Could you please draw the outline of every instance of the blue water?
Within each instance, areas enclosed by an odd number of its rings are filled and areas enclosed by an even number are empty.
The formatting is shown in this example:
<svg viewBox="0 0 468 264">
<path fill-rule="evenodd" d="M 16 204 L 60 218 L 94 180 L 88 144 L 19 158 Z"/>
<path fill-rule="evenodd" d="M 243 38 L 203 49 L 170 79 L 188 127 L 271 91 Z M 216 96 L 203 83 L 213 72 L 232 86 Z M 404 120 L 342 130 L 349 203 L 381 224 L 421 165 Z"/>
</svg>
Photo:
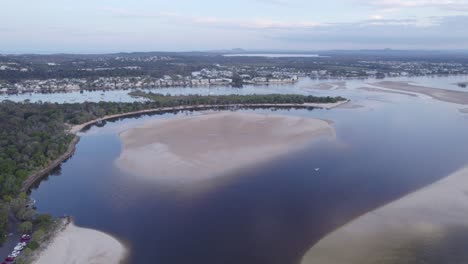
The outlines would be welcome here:
<svg viewBox="0 0 468 264">
<path fill-rule="evenodd" d="M 73 215 L 78 225 L 98 229 L 114 235 L 126 243 L 131 249 L 131 263 L 282 263 L 296 263 L 307 249 L 329 232 L 362 214 L 431 183 L 448 175 L 468 162 L 468 123 L 465 115 L 460 114 L 449 104 L 398 95 L 366 95 L 367 100 L 374 102 L 369 106 L 357 109 L 307 110 L 238 110 L 250 112 L 304 116 L 332 120 L 337 133 L 336 141 L 321 140 L 301 152 L 280 158 L 267 164 L 241 169 L 224 176 L 225 180 L 202 192 L 194 192 L 188 186 L 171 188 L 141 182 L 135 177 L 120 172 L 113 165 L 121 150 L 118 132 L 156 118 L 173 118 L 175 114 L 144 116 L 113 121 L 101 128 L 93 127 L 83 134 L 74 156 L 32 191 L 39 210 L 59 216 L 65 214 Z M 200 113 L 181 112 L 176 115 L 191 115 Z"/>
</svg>

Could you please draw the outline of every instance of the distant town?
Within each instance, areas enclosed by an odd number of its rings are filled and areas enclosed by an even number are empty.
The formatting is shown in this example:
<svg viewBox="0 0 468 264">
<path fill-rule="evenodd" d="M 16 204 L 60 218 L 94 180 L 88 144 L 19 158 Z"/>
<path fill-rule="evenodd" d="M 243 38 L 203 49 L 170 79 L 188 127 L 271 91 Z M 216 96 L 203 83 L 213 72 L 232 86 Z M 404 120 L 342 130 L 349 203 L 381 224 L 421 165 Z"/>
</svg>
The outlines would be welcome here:
<svg viewBox="0 0 468 264">
<path fill-rule="evenodd" d="M 91 90 L 112 90 L 146 88 L 217 86 L 241 87 L 245 85 L 262 85 L 292 83 L 296 82 L 301 78 L 328 79 L 361 78 L 375 78 L 382 79 L 387 77 L 468 74 L 468 56 L 464 54 L 460 56 L 444 56 L 443 60 L 437 55 L 424 55 L 418 54 L 412 57 L 405 54 L 404 60 L 397 55 L 360 53 L 356 54 L 325 54 L 328 56 L 310 57 L 289 57 L 267 58 L 258 56 L 227 56 L 221 53 L 127 53 L 123 54 L 87 55 L 0 55 L 0 94 L 68 92 Z M 460 87 L 466 87 L 466 83 L 460 83 Z"/>
</svg>

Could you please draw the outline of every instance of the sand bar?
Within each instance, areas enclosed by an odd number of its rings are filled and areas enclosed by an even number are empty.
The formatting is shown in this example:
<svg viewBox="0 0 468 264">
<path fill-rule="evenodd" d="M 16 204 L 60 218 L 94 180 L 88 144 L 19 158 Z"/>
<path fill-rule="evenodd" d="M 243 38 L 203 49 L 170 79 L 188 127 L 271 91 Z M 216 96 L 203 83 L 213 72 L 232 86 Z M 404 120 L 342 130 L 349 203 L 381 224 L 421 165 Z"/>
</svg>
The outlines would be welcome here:
<svg viewBox="0 0 468 264">
<path fill-rule="evenodd" d="M 458 241 L 455 245 L 448 246 L 449 242 L 460 238 L 460 234 L 464 235 L 465 244 L 468 238 L 468 168 L 465 168 L 442 180 L 365 215 L 335 231 L 320 241 L 308 251 L 302 260 L 302 264 L 334 264 L 401 263 L 455 263 L 450 261 L 451 257 L 463 257 L 464 261 L 456 263 L 465 263 L 468 258 L 465 246 L 459 253 L 455 250 L 464 245 Z"/>
<path fill-rule="evenodd" d="M 284 154 L 292 152 L 307 146 L 315 139 L 322 136 L 335 137 L 335 132 L 329 122 L 323 120 L 289 116 L 258 114 L 234 112 L 220 112 L 208 114 L 164 120 L 159 119 L 147 122 L 143 127 L 130 129 L 119 134 L 124 146 L 120 156 L 116 161 L 117 167 L 133 175 L 138 175 L 150 180 L 183 181 L 190 181 L 210 178 L 228 173 L 233 170 L 267 161 Z"/>
<path fill-rule="evenodd" d="M 72 223 L 70 223 L 54 237 L 52 241 L 33 264 L 76 264 L 80 263 L 99 264 L 118 264 L 122 262 L 126 256 L 127 250 L 118 240 L 107 234 L 95 230 L 78 227 Z"/>
<path fill-rule="evenodd" d="M 342 89 L 346 89 L 346 82 L 342 81 L 338 82 L 321 83 L 310 85 L 303 87 L 306 89 L 323 90 Z"/>
<path fill-rule="evenodd" d="M 413 97 L 417 97 L 417 95 L 410 93 L 401 92 L 389 90 L 382 89 L 369 87 L 362 87 L 357 89 L 360 90 L 372 92 L 388 93 L 397 94 L 405 95 Z"/>
<path fill-rule="evenodd" d="M 428 87 L 409 84 L 409 83 L 405 82 L 383 81 L 384 82 L 379 82 L 371 85 L 394 90 L 406 91 L 409 92 L 413 92 L 427 95 L 435 99 L 442 101 L 459 104 L 468 105 L 468 92 L 441 89 Z"/>
</svg>

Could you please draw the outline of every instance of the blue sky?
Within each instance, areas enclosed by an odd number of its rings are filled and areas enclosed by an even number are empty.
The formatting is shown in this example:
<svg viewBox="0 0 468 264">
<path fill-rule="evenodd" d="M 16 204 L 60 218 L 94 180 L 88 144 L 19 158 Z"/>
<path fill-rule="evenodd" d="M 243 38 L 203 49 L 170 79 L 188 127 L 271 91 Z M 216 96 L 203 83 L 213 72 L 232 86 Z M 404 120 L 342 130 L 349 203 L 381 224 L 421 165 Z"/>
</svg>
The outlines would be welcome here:
<svg viewBox="0 0 468 264">
<path fill-rule="evenodd" d="M 468 0 L 335 0 L 317 1 L 295 0 L 248 0 L 228 1 L 200 0 L 196 1 L 182 0 L 82 0 L 78 1 L 64 0 L 0 0 L 0 53 L 13 53 L 38 52 L 44 53 L 69 52 L 91 53 L 129 51 L 183 51 L 239 48 L 252 49 L 315 50 L 334 49 L 378 49 L 383 48 L 406 49 L 468 49 Z"/>
</svg>

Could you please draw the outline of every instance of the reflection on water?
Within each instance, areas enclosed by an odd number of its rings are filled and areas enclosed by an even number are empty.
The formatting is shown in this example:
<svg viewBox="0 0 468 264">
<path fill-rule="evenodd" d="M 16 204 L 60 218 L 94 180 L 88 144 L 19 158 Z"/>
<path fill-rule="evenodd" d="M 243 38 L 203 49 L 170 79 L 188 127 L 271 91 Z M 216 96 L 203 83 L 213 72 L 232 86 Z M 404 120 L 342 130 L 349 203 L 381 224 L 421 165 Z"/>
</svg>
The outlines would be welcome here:
<svg viewBox="0 0 468 264">
<path fill-rule="evenodd" d="M 464 165 L 468 156 L 468 141 L 464 140 L 468 131 L 468 125 L 462 116 L 456 114 L 445 104 L 390 96 L 392 102 L 375 104 L 378 108 L 318 110 L 277 110 L 275 114 L 306 116 L 333 120 L 338 137 L 336 142 L 320 142 L 301 152 L 276 160 L 268 165 L 242 169 L 228 175 L 229 180 L 203 193 L 189 191 L 183 188 L 164 189 L 157 185 L 141 184 L 135 176 L 122 174 L 112 165 L 120 152 L 121 144 L 117 134 L 123 129 L 140 125 L 153 118 L 173 118 L 172 114 L 145 116 L 113 121 L 101 128 L 93 127 L 84 134 L 73 157 L 61 166 L 61 175 L 51 177 L 31 192 L 39 210 L 57 215 L 70 214 L 76 216 L 77 224 L 109 232 L 129 242 L 132 252 L 132 262 L 141 263 L 296 263 L 310 246 L 335 228 L 370 210 L 435 181 Z M 265 110 L 240 110 L 261 113 L 272 113 Z M 181 111 L 178 115 L 193 114 Z M 393 103 L 396 97 L 400 104 Z"/>
</svg>

